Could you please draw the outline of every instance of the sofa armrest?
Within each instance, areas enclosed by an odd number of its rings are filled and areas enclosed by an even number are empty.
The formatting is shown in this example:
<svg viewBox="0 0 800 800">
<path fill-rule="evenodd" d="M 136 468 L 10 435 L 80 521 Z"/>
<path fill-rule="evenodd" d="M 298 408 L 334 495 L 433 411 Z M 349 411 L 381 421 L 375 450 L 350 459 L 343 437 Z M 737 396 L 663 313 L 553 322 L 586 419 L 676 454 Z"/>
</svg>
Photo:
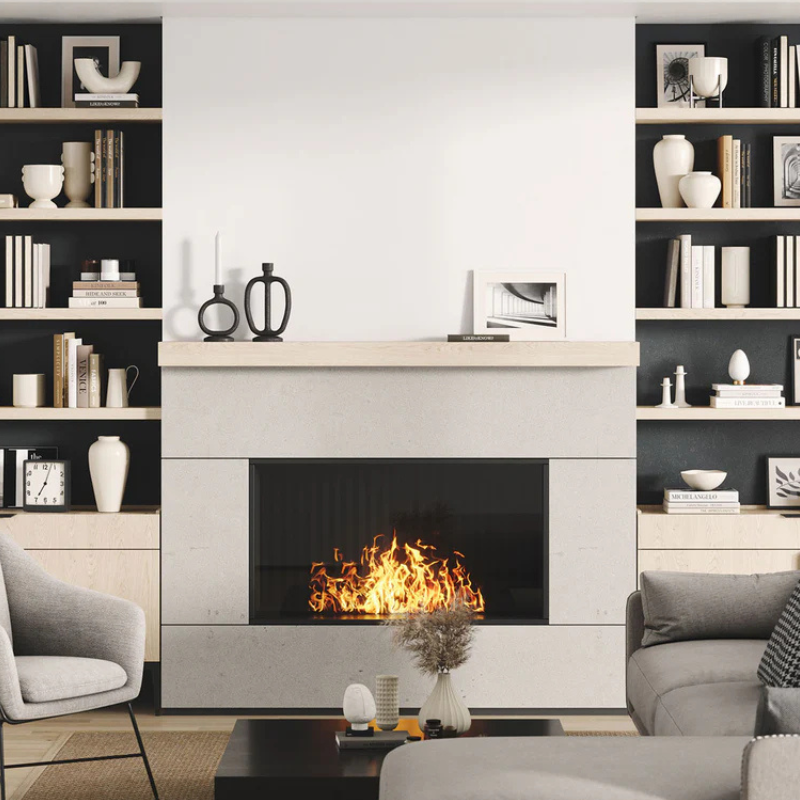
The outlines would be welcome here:
<svg viewBox="0 0 800 800">
<path fill-rule="evenodd" d="M 757 710 L 755 732 L 755 736 L 766 736 L 784 734 L 800 734 L 800 688 L 762 687 L 761 696 Z"/>
<path fill-rule="evenodd" d="M 642 595 L 642 591 L 635 591 L 628 598 L 626 608 L 626 663 L 635 651 L 641 648 L 645 627 Z"/>
<path fill-rule="evenodd" d="M 800 736 L 792 735 L 759 737 L 751 741 L 746 747 L 743 755 L 741 800 L 796 800 L 800 783 Z"/>
<path fill-rule="evenodd" d="M 0 626 L 0 708 L 7 719 L 19 719 L 23 704 L 17 669 L 11 641 L 5 629 Z"/>
</svg>

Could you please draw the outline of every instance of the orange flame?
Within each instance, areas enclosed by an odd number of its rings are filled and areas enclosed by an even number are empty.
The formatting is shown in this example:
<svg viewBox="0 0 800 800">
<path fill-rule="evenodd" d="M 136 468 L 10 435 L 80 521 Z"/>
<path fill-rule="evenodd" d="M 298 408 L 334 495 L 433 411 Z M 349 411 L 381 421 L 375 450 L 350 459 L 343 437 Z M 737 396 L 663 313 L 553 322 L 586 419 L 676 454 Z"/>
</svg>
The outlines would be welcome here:
<svg viewBox="0 0 800 800">
<path fill-rule="evenodd" d="M 465 556 L 454 550 L 454 567 L 448 566 L 449 559 L 435 556 L 435 547 L 416 541 L 416 547 L 407 544 L 399 546 L 395 532 L 388 550 L 378 545 L 382 536 L 374 537 L 373 546 L 364 546 L 360 558 L 361 572 L 356 561 L 345 561 L 338 548 L 334 549 L 334 559 L 340 566 L 340 576 L 329 575 L 323 563 L 313 562 L 311 569 L 309 606 L 314 612 L 345 613 L 357 613 L 375 615 L 427 611 L 450 606 L 457 600 L 463 602 L 476 612 L 484 612 L 485 604 L 480 588 L 473 589 L 470 576 L 460 560 Z"/>
</svg>

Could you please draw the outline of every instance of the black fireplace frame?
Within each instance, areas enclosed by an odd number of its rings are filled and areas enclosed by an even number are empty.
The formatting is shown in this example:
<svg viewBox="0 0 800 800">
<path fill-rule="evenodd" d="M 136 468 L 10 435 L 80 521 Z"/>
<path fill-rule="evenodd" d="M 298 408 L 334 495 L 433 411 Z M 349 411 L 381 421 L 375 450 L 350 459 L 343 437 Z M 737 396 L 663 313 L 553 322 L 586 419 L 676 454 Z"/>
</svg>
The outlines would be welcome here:
<svg viewBox="0 0 800 800">
<path fill-rule="evenodd" d="M 475 625 L 492 626 L 549 625 L 549 571 L 550 565 L 549 542 L 550 531 L 549 508 L 549 459 L 541 458 L 370 458 L 258 458 L 249 460 L 249 496 L 248 565 L 249 569 L 248 588 L 248 609 L 249 625 L 274 626 L 325 626 L 330 625 L 369 626 L 383 624 L 383 619 L 352 617 L 345 619 L 329 616 L 307 616 L 295 618 L 256 616 L 255 600 L 256 594 L 256 561 L 254 532 L 259 526 L 259 483 L 257 479 L 257 467 L 262 464 L 288 463 L 299 464 L 326 463 L 359 463 L 390 464 L 402 462 L 447 464 L 460 463 L 538 465 L 546 467 L 543 471 L 542 502 L 543 529 L 542 536 L 545 561 L 542 578 L 543 618 L 483 618 L 476 620 Z"/>
</svg>

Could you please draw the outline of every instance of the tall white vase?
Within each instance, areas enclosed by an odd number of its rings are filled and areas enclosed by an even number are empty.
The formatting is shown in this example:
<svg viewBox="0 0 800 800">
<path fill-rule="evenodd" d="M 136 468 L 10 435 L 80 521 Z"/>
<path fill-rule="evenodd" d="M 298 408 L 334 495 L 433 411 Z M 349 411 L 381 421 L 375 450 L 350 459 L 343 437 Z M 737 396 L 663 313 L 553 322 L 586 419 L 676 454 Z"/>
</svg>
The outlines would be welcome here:
<svg viewBox="0 0 800 800">
<path fill-rule="evenodd" d="M 127 479 L 130 459 L 128 446 L 120 440 L 120 436 L 100 436 L 89 448 L 89 467 L 96 504 L 99 512 L 108 513 L 116 513 L 120 511 Z"/>
<path fill-rule="evenodd" d="M 693 170 L 694 162 L 694 148 L 684 135 L 665 135 L 655 146 L 653 152 L 653 159 L 656 178 L 662 207 L 667 208 L 676 208 L 683 207 L 683 201 L 679 189 L 679 180 Z"/>
<path fill-rule="evenodd" d="M 390 731 L 395 729 L 399 722 L 399 677 L 394 675 L 377 675 L 376 680 L 376 723 L 381 730 Z"/>
<path fill-rule="evenodd" d="M 468 731 L 471 725 L 471 719 L 470 712 L 458 695 L 453 686 L 450 672 L 444 672 L 438 674 L 436 683 L 432 692 L 421 708 L 418 717 L 419 726 L 422 730 L 427 719 L 439 719 L 443 727 L 453 726 L 459 735 Z"/>
<path fill-rule="evenodd" d="M 63 142 L 62 163 L 64 167 L 64 192 L 69 199 L 66 207 L 89 207 L 87 200 L 90 193 L 93 180 L 93 174 L 92 165 L 94 157 L 92 142 Z"/>
</svg>

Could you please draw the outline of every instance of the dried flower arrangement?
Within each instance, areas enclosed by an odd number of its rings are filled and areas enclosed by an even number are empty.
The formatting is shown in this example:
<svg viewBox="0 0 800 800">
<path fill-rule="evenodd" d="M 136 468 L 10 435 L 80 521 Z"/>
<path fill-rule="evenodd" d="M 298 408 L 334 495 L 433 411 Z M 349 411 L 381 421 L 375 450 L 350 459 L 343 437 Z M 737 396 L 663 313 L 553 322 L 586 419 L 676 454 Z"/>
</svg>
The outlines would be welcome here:
<svg viewBox="0 0 800 800">
<path fill-rule="evenodd" d="M 449 607 L 441 607 L 431 612 L 417 612 L 387 619 L 385 624 L 393 629 L 393 641 L 395 645 L 413 653 L 415 664 L 422 673 L 433 675 L 448 672 L 466 663 L 469 657 L 474 637 L 475 629 L 472 625 L 473 612 L 464 602 L 457 602 Z"/>
</svg>

